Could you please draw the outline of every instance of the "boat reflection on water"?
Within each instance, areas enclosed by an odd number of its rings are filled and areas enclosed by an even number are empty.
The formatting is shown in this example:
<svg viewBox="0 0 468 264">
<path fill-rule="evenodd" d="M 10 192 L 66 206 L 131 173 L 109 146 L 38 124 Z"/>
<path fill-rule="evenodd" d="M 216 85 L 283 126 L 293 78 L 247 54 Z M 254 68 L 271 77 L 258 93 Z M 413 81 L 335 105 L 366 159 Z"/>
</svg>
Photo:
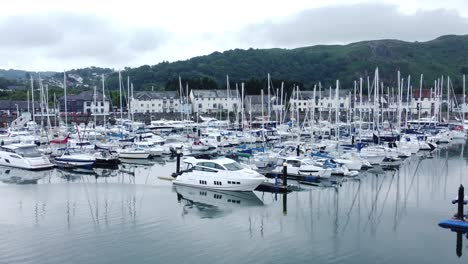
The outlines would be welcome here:
<svg viewBox="0 0 468 264">
<path fill-rule="evenodd" d="M 219 191 L 198 188 L 186 186 L 178 185 L 173 187 L 177 194 L 177 200 L 183 204 L 183 215 L 192 213 L 198 215 L 202 218 L 214 218 L 221 217 L 229 213 L 233 210 L 243 207 L 250 207 L 263 206 L 263 203 L 254 192 L 241 192 Z"/>
<path fill-rule="evenodd" d="M 93 168 L 93 171 L 96 177 L 97 178 L 112 177 L 116 177 L 118 173 L 118 166 L 117 169 L 105 168 Z"/>
<path fill-rule="evenodd" d="M 3 167 L 0 166 L 0 182 L 7 184 L 37 184 L 39 180 L 45 178 L 50 174 L 50 170 L 38 171 L 31 171 L 17 168 Z"/>
<path fill-rule="evenodd" d="M 156 162 L 152 160 L 148 159 L 133 159 L 121 158 L 121 163 L 125 165 L 126 164 L 138 165 L 145 166 L 151 166 L 155 164 Z"/>
</svg>

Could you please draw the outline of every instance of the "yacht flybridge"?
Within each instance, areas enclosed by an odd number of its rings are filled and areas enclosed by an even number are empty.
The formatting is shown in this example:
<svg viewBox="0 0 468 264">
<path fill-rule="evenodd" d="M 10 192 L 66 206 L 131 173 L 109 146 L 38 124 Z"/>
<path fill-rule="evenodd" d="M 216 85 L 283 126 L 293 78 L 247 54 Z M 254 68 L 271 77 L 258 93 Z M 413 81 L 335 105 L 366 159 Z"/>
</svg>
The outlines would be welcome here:
<svg viewBox="0 0 468 264">
<path fill-rule="evenodd" d="M 49 169 L 54 166 L 47 157 L 43 155 L 37 150 L 37 146 L 34 144 L 9 144 L 11 145 L 2 146 L 0 149 L 0 165 L 31 170 Z"/>
<path fill-rule="evenodd" d="M 194 186 L 204 188 L 231 191 L 254 191 L 266 178 L 262 175 L 248 168 L 243 167 L 242 165 L 235 161 L 227 158 L 220 158 L 212 160 L 188 158 L 183 160 L 187 167 L 187 169 L 178 174 L 173 182 L 174 184 L 181 185 Z"/>
</svg>

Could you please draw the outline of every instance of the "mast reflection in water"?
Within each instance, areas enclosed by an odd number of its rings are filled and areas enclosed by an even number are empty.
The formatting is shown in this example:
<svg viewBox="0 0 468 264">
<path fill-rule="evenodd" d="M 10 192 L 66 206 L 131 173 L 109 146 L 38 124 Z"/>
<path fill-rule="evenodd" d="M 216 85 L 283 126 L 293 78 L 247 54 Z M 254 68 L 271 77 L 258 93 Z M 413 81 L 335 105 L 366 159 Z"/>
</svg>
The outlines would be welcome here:
<svg viewBox="0 0 468 264">
<path fill-rule="evenodd" d="M 169 181 L 159 180 L 159 176 L 169 176 L 176 166 L 172 160 L 150 164 L 120 164 L 117 170 L 95 170 L 91 172 L 58 170 L 30 172 L 14 169 L 0 168 L 0 197 L 0 263 L 178 263 L 303 263 L 312 261 L 321 263 L 466 263 L 466 246 L 462 246 L 463 235 L 456 235 L 457 245 L 453 233 L 438 227 L 436 223 L 454 213 L 450 202 L 460 184 L 467 186 L 468 156 L 464 151 L 464 146 L 454 144 L 432 154 L 432 159 L 413 156 L 406 160 L 400 168 L 387 171 L 378 168 L 362 173 L 355 179 L 340 178 L 311 185 L 287 181 L 300 186 L 301 190 L 286 195 L 260 192 L 241 193 L 221 192 L 174 185 Z"/>
</svg>

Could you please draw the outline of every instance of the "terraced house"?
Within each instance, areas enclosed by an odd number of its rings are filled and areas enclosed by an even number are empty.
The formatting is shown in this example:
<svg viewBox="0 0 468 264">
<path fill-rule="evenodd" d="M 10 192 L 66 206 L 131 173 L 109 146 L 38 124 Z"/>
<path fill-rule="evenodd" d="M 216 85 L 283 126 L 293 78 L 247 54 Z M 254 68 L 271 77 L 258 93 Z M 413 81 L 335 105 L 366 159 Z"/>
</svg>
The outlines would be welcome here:
<svg viewBox="0 0 468 264">
<path fill-rule="evenodd" d="M 176 91 L 142 91 L 135 94 L 131 104 L 134 113 L 168 113 L 181 112 L 182 108 L 179 95 Z"/>
<path fill-rule="evenodd" d="M 240 94 L 235 90 L 228 91 L 226 90 L 192 90 L 190 93 L 190 100 L 192 104 L 192 111 L 195 113 L 207 113 L 232 112 L 239 112 L 241 109 L 241 103 Z"/>
</svg>

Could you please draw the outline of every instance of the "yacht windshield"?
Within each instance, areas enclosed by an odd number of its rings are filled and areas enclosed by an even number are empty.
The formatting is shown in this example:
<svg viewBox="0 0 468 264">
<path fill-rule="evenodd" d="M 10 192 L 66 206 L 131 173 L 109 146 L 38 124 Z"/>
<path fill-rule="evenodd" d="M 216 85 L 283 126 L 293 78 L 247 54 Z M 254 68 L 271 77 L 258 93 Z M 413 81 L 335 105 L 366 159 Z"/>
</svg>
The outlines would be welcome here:
<svg viewBox="0 0 468 264">
<path fill-rule="evenodd" d="M 15 150 L 16 153 L 24 157 L 40 157 L 41 155 L 36 148 L 36 147 L 31 146 L 33 147 L 21 147 Z"/>
<path fill-rule="evenodd" d="M 225 166 L 227 170 L 232 171 L 236 171 L 241 170 L 244 168 L 238 163 L 234 162 L 232 163 L 228 163 L 223 165 Z"/>
</svg>

